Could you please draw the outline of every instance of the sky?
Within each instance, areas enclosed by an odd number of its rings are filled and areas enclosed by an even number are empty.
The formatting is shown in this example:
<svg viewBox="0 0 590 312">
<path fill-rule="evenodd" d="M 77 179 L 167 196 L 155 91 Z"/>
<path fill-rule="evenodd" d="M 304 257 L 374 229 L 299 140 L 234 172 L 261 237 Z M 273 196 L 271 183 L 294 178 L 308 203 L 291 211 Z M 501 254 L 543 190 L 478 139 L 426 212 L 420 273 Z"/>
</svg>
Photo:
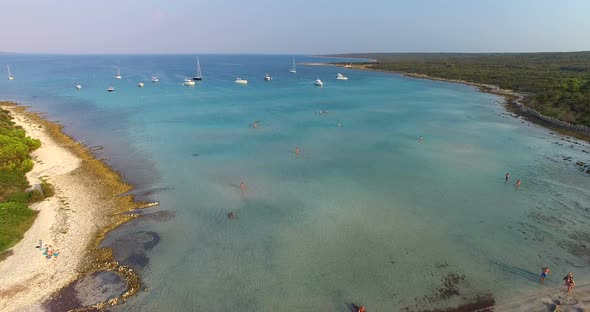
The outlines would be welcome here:
<svg viewBox="0 0 590 312">
<path fill-rule="evenodd" d="M 1 21 L 0 34 L 0 51 L 10 52 L 75 54 L 100 53 L 229 53 L 316 54 L 366 52 L 526 52 L 590 50 L 590 0 L 415 0 L 411 1 L 383 0 L 207 0 L 103 0 L 95 1 L 75 0 L 0 0 Z"/>
</svg>

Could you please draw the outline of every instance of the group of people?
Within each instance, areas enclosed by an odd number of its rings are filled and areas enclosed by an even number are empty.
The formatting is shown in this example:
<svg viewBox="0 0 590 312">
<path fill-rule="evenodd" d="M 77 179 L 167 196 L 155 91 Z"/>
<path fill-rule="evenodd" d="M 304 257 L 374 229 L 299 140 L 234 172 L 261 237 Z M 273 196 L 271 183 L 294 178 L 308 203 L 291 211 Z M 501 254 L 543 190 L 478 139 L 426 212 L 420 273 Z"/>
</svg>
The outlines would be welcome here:
<svg viewBox="0 0 590 312">
<path fill-rule="evenodd" d="M 516 187 L 517 189 L 520 188 L 522 181 L 521 183 L 521 179 L 517 179 L 516 183 Z M 505 182 L 508 182 L 510 178 L 510 173 L 508 173 L 510 172 L 506 173 L 505 178 Z"/>
<path fill-rule="evenodd" d="M 572 272 L 569 272 L 563 279 L 566 287 L 567 289 L 567 293 L 571 293 L 575 287 L 575 283 Z M 549 267 L 543 267 L 542 270 L 540 281 L 541 284 L 544 284 L 544 281 L 547 276 L 550 272 L 550 271 Z"/>
<path fill-rule="evenodd" d="M 59 250 L 55 249 L 50 245 L 46 244 L 43 245 L 43 244 L 42 240 L 39 240 L 39 242 L 38 246 L 35 247 L 38 248 L 44 253 L 42 253 L 43 255 L 46 259 L 57 258 L 59 254 Z"/>
</svg>

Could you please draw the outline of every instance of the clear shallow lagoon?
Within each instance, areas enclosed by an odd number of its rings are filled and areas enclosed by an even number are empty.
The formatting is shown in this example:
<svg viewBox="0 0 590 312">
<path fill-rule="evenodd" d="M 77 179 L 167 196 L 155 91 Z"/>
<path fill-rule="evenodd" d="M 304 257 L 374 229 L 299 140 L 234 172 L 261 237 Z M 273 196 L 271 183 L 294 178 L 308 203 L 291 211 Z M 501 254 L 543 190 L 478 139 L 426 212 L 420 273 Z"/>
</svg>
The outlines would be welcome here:
<svg viewBox="0 0 590 312">
<path fill-rule="evenodd" d="M 136 194 L 162 202 L 149 212 L 170 211 L 173 218 L 142 218 L 113 232 L 105 244 L 111 246 L 146 233 L 159 236 L 161 241 L 146 253 L 148 258 L 138 262 L 120 247 L 117 256 L 128 263 L 141 262 L 147 289 L 113 311 L 346 311 L 349 303 L 363 304 L 371 311 L 417 310 L 454 306 L 491 294 L 497 302 L 536 292 L 540 267 L 548 265 L 553 269 L 547 284 L 557 286 L 567 271 L 574 271 L 579 285 L 589 280 L 590 240 L 590 175 L 580 171 L 576 161 L 590 163 L 590 145 L 566 138 L 506 114 L 499 98 L 462 85 L 405 78 L 398 75 L 348 70 L 342 68 L 298 65 L 298 74 L 289 74 L 290 56 L 200 55 L 205 80 L 193 87 L 181 86 L 182 80 L 193 75 L 195 56 L 56 56 L 0 54 L 0 64 L 9 63 L 16 80 L 0 79 L 0 98 L 22 102 L 65 125 L 65 131 L 89 146 L 100 145 L 105 148 L 95 152 L 137 186 Z M 249 80 L 248 86 L 235 85 L 236 75 Z M 330 60 L 298 56 L 297 62 Z M 317 76 L 326 83 L 322 89 L 312 85 Z M 349 81 L 336 81 L 338 71 L 347 74 Z M 117 65 L 121 68 L 123 80 L 114 80 Z M 504 172 L 512 172 L 511 182 L 504 184 Z M 159 76 L 160 84 L 150 83 L 152 73 Z M 243 178 L 247 188 L 243 195 L 238 187 Z M 515 191 L 514 182 L 523 179 L 522 189 Z M 271 83 L 262 80 L 266 72 L 273 76 Z M 257 129 L 248 126 L 255 120 L 261 120 Z M 117 89 L 112 94 L 105 91 L 110 84 Z M 228 212 L 236 213 L 237 219 L 227 219 Z M 301 147 L 301 156 L 295 156 L 295 146 Z M 78 92 L 74 87 L 78 81 L 84 87 Z M 135 86 L 142 79 L 145 88 Z"/>
</svg>

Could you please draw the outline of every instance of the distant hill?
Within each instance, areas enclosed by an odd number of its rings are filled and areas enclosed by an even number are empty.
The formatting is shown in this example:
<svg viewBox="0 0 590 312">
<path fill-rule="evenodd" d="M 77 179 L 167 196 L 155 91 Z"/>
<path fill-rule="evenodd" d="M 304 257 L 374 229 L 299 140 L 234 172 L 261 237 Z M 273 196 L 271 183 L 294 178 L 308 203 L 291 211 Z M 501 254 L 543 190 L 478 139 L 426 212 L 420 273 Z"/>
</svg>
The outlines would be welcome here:
<svg viewBox="0 0 590 312">
<path fill-rule="evenodd" d="M 553 117 L 569 123 L 590 126 L 590 51 L 576 52 L 525 53 L 365 53 L 328 55 L 338 57 L 374 59 L 379 62 L 364 65 L 370 69 L 422 74 L 447 79 L 455 79 L 497 85 L 504 89 L 511 89 L 525 94 L 524 104 L 547 116 Z"/>
</svg>

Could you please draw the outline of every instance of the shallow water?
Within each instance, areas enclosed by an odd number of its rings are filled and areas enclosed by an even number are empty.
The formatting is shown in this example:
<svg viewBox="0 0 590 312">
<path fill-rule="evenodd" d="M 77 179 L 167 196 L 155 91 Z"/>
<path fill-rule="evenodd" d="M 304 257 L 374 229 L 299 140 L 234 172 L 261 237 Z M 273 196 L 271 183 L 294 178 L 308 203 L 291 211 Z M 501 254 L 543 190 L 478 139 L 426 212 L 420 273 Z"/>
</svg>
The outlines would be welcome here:
<svg viewBox="0 0 590 312">
<path fill-rule="evenodd" d="M 0 54 L 0 63 L 10 63 L 16 81 L 0 80 L 1 97 L 20 101 L 66 125 L 65 131 L 89 146 L 102 145 L 96 153 L 138 187 L 135 194 L 162 202 L 152 215 L 129 224 L 111 234 L 104 245 L 115 245 L 116 256 L 142 270 L 147 289 L 114 311 L 173 311 L 203 309 L 210 311 L 347 311 L 351 303 L 362 304 L 372 311 L 420 310 L 456 306 L 491 294 L 497 302 L 538 291 L 537 279 L 542 265 L 553 268 L 547 284 L 556 286 L 567 271 L 574 271 L 579 284 L 590 278 L 590 231 L 590 174 L 582 172 L 576 162 L 590 163 L 590 145 L 558 135 L 505 113 L 499 98 L 462 85 L 405 78 L 398 75 L 299 65 L 297 75 L 288 73 L 290 56 L 201 55 L 204 81 L 193 87 L 183 87 L 180 82 L 193 74 L 194 56 L 41 56 Z M 236 75 L 249 80 L 247 87 L 234 84 Z M 114 81 L 115 67 L 120 66 L 124 79 Z M 336 72 L 344 72 L 351 80 L 336 81 Z M 312 86 L 317 76 L 325 82 L 323 89 Z M 158 73 L 161 83 L 152 85 L 149 77 Z M 274 76 L 272 82 L 263 82 L 265 72 Z M 307 57 L 298 57 L 298 61 L 326 61 Z M 513 187 L 517 178 L 524 182 L 518 191 Z M 511 172 L 510 182 L 504 183 L 504 172 Z M 117 89 L 112 94 L 105 91 L 110 84 Z M 145 81 L 145 88 L 135 87 L 139 80 Z M 242 193 L 239 186 L 242 179 L 247 189 Z M 84 86 L 79 92 L 74 87 L 78 81 Z M 259 119 L 257 129 L 248 126 Z"/>
</svg>

